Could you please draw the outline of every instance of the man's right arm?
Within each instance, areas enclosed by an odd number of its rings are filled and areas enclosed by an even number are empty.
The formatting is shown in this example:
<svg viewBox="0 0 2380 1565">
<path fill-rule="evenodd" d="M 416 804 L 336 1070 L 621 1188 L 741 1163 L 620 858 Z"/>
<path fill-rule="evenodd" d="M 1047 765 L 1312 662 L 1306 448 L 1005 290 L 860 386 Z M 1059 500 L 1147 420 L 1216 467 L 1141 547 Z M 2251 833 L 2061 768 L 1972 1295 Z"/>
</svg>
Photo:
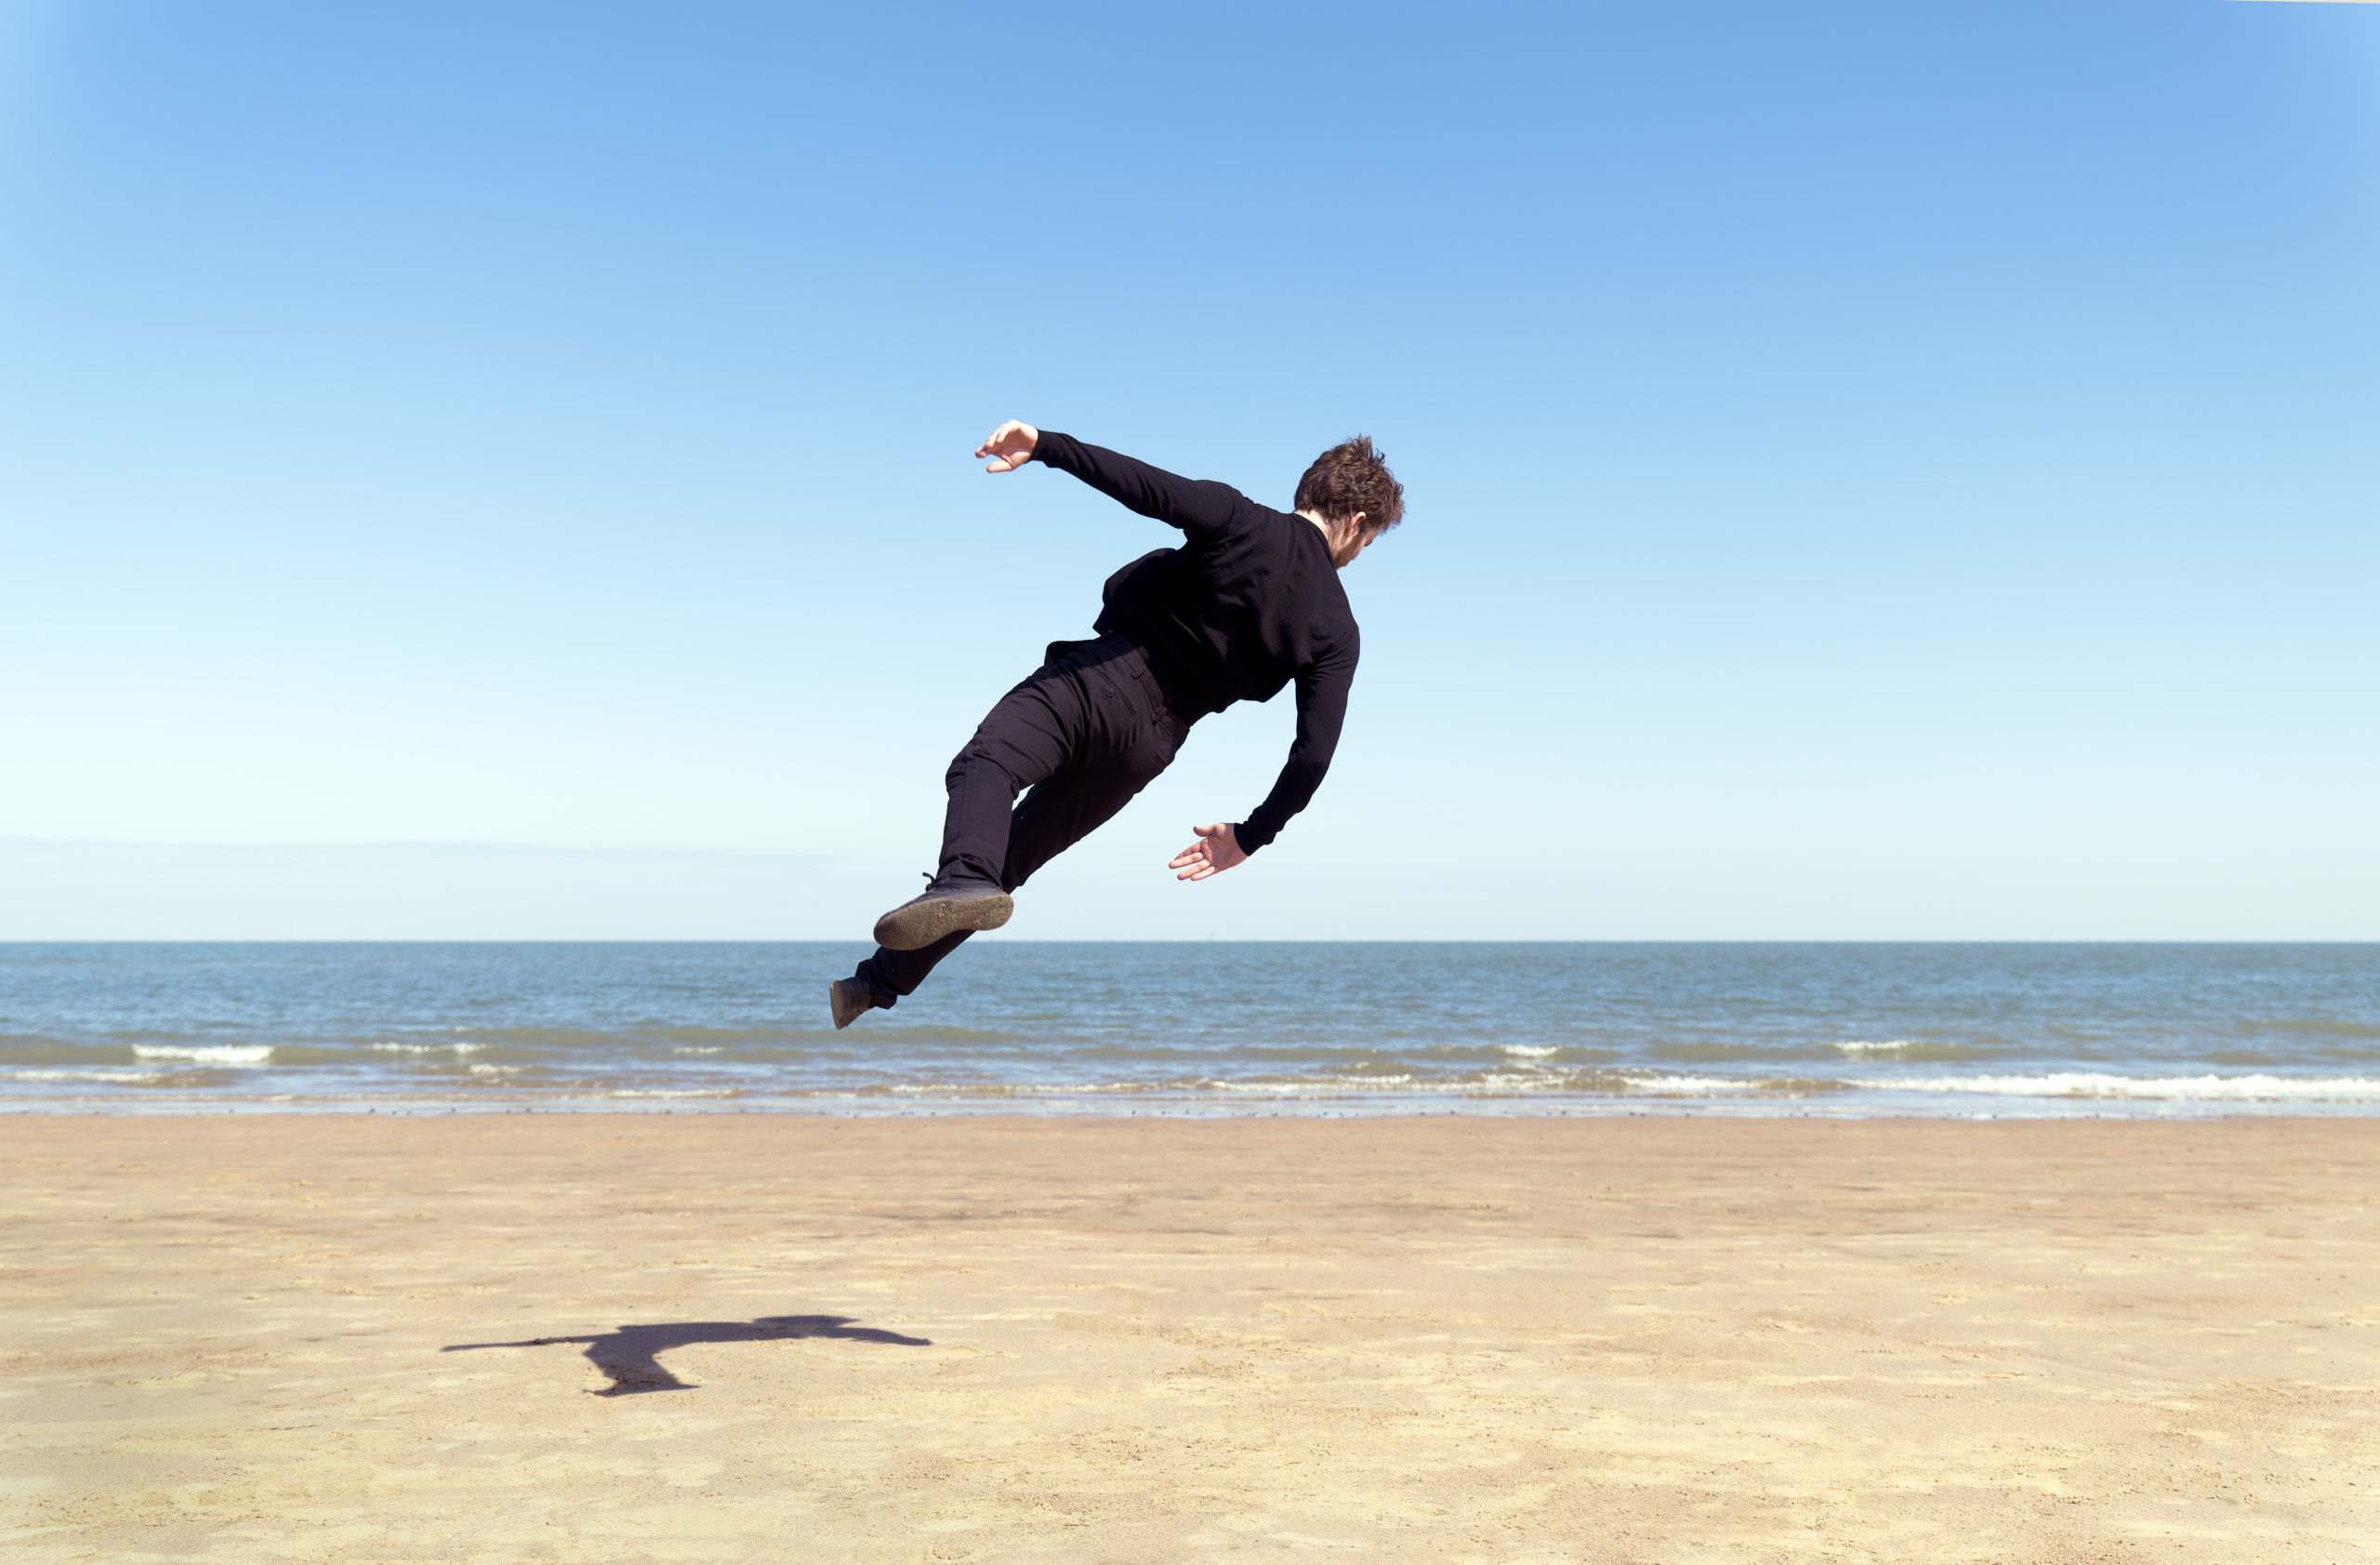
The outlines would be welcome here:
<svg viewBox="0 0 2380 1565">
<path fill-rule="evenodd" d="M 1352 633 L 1347 643 L 1297 675 L 1295 736 L 1289 756 L 1269 796 L 1235 830 L 1234 841 L 1242 853 L 1252 854 L 1272 842 L 1289 819 L 1305 808 L 1329 771 L 1342 732 L 1357 658 L 1356 644 Z"/>
<path fill-rule="evenodd" d="M 1237 490 L 1218 482 L 1190 480 L 1104 448 L 1083 443 L 1055 431 L 1039 431 L 1030 458 L 1072 474 L 1140 514 L 1163 522 L 1194 535 L 1223 529 L 1248 501 Z"/>
</svg>

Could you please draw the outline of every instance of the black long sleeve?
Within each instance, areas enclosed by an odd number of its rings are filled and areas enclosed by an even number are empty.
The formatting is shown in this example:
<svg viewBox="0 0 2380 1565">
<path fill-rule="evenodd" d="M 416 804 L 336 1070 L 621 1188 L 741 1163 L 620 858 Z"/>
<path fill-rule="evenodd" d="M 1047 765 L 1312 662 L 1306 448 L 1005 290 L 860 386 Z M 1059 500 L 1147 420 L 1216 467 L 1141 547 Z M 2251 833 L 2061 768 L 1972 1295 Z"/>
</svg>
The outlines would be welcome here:
<svg viewBox="0 0 2380 1565">
<path fill-rule="evenodd" d="M 1176 707 L 1192 720 L 1242 699 L 1267 701 L 1293 679 L 1299 684 L 1297 737 L 1273 790 L 1235 831 L 1241 848 L 1251 853 L 1273 841 L 1287 820 L 1307 805 L 1327 772 L 1341 731 L 1359 651 L 1359 633 L 1321 530 L 1305 518 L 1263 507 L 1220 482 L 1190 480 L 1051 431 L 1042 431 L 1033 458 L 1076 476 L 1135 511 L 1183 530 L 1183 545 L 1142 559 L 1111 578 L 1097 630 L 1132 633 L 1149 648 L 1152 670 Z"/>
<path fill-rule="evenodd" d="M 1059 432 L 1040 431 L 1031 458 L 1068 472 L 1136 512 L 1197 536 L 1228 527 L 1243 507 L 1261 511 L 1236 490 L 1218 482 L 1187 479 L 1108 449 L 1083 443 Z"/>
<path fill-rule="evenodd" d="M 1343 661 L 1334 657 L 1327 664 L 1312 667 L 1296 676 L 1297 727 L 1290 751 L 1271 792 L 1251 815 L 1234 832 L 1240 846 L 1250 853 L 1272 842 L 1288 820 L 1306 807 L 1329 770 L 1342 729 L 1352 683 L 1355 650 L 1352 644 Z"/>
</svg>

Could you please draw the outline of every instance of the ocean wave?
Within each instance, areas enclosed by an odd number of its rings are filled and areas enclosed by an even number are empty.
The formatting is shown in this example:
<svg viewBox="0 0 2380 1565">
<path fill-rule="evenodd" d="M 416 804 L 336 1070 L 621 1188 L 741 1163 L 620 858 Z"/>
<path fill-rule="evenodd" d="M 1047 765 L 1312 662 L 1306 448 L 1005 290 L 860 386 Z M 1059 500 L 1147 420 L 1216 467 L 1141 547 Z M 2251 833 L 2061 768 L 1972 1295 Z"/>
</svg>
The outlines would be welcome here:
<svg viewBox="0 0 2380 1565">
<path fill-rule="evenodd" d="M 617 1089 L 609 1091 L 601 1095 L 613 1099 L 724 1099 L 742 1095 L 740 1089 L 725 1088 L 701 1089 Z"/>
<path fill-rule="evenodd" d="M 1977 1058 L 1979 1052 L 1965 1045 L 1907 1040 L 1891 1041 L 1836 1041 L 1828 1046 L 1854 1059 L 1908 1062 L 1949 1062 Z"/>
<path fill-rule="evenodd" d="M 2380 1101 L 2380 1078 L 2296 1078 L 2268 1075 L 2170 1077 L 2133 1077 L 2094 1072 L 2053 1072 L 2035 1075 L 1956 1077 L 1899 1080 L 1863 1080 L 1844 1084 L 1866 1090 L 2059 1098 L 2180 1099 L 2204 1101 Z"/>
<path fill-rule="evenodd" d="M 1323 1076 L 1287 1081 L 1250 1080 L 1246 1081 L 1210 1080 L 1184 1084 L 1189 1090 L 1283 1095 L 1316 1092 L 1342 1093 L 1390 1089 L 1428 1090 L 1428 1083 L 1418 1083 L 1415 1077 L 1408 1073 L 1359 1076 Z"/>
<path fill-rule="evenodd" d="M 38 1033 L 15 1033 L 0 1031 L 0 1051 L 34 1051 L 80 1048 L 86 1045 L 78 1040 Z"/>
<path fill-rule="evenodd" d="M 2277 1030 L 2334 1036 L 2354 1039 L 2380 1039 L 2380 1025 L 2372 1025 L 2331 1019 L 2257 1019 L 2254 1025 Z"/>
<path fill-rule="evenodd" d="M 848 1045 L 849 1036 L 839 1036 L 826 1020 L 813 1027 L 697 1028 L 649 1024 L 608 1028 L 456 1026 L 446 1030 L 469 1037 L 472 1047 L 541 1051 L 638 1052 L 680 1046 L 769 1050 L 831 1041 Z M 985 1045 L 1036 1041 L 1038 1034 L 932 1024 L 904 1026 L 889 1021 L 869 1029 L 871 1043 L 948 1042 Z"/>
<path fill-rule="evenodd" d="M 1560 1052 L 1560 1045 L 1499 1044 L 1501 1053 L 1514 1057 L 1530 1059 L 1549 1057 Z"/>
<path fill-rule="evenodd" d="M 1741 1078 L 1690 1076 L 1620 1077 L 1622 1091 L 1671 1096 L 1723 1095 L 1753 1093 L 1796 1094 L 1840 1090 L 1845 1083 L 1836 1080 L 1778 1077 Z"/>
<path fill-rule="evenodd" d="M 468 1041 L 450 1043 L 413 1043 L 395 1041 L 378 1041 L 371 1044 L 370 1048 L 376 1052 L 417 1054 L 450 1054 L 459 1056 L 482 1051 L 486 1045 Z"/>
<path fill-rule="evenodd" d="M 1351 1074 L 1323 1073 L 1293 1077 L 1215 1078 L 1064 1082 L 915 1081 L 832 1090 L 867 1095 L 1032 1097 L 1132 1094 L 1169 1097 L 1234 1097 L 1465 1096 L 1511 1094 L 1591 1096 L 1623 1096 L 1636 1094 L 1667 1096 L 1760 1094 L 1803 1094 L 1841 1090 L 1849 1083 L 1831 1080 L 1773 1077 L 1741 1078 L 1645 1074 L 1603 1070 L 1582 1072 L 1520 1069 L 1488 1070 L 1457 1075 L 1423 1076 L 1410 1072 Z"/>
<path fill-rule="evenodd" d="M 954 1095 L 1017 1097 L 1022 1096 L 1132 1093 L 1177 1094 L 1201 1089 L 1206 1083 L 1192 1084 L 1174 1081 L 1125 1081 L 1077 1083 L 976 1081 L 967 1082 L 899 1083 L 842 1090 L 867 1095 Z"/>
<path fill-rule="evenodd" d="M 7 1072 L 5 1080 L 24 1082 L 89 1082 L 113 1084 L 142 1084 L 157 1081 L 160 1072 L 133 1069 L 84 1069 L 32 1068 Z"/>
<path fill-rule="evenodd" d="M 196 1046 L 134 1044 L 134 1055 L 140 1060 L 180 1061 L 205 1065 L 250 1067 L 269 1064 L 273 1053 L 272 1045 L 207 1045 Z"/>
</svg>

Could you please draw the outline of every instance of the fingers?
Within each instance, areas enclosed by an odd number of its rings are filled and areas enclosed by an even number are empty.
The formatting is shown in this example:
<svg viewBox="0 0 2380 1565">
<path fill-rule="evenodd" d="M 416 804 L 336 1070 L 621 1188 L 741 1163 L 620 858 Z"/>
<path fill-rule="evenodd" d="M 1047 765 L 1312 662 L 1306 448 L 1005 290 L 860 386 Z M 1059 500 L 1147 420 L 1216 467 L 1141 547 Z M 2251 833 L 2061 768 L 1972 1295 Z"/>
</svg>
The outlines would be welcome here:
<svg viewBox="0 0 2380 1565">
<path fill-rule="evenodd" d="M 1215 862 L 1214 855 L 1217 844 L 1212 839 L 1227 829 L 1219 825 L 1192 828 L 1197 840 L 1169 861 L 1168 868 L 1181 872 L 1176 877 L 1178 881 L 1204 880 L 1218 872 L 1223 866 Z"/>
<path fill-rule="evenodd" d="M 1210 878 L 1246 855 L 1241 854 L 1227 862 L 1217 862 L 1218 852 L 1230 852 L 1234 846 L 1229 824 L 1216 824 L 1192 828 L 1198 840 L 1177 855 L 1169 862 L 1168 868 L 1179 871 L 1177 881 L 1194 882 Z"/>
<path fill-rule="evenodd" d="M 1018 426 L 1012 421 L 995 431 L 973 454 L 979 458 L 991 458 L 985 471 L 993 473 L 1013 471 L 1022 467 L 1027 456 L 1013 449 L 1015 442 L 1006 439 Z"/>
</svg>

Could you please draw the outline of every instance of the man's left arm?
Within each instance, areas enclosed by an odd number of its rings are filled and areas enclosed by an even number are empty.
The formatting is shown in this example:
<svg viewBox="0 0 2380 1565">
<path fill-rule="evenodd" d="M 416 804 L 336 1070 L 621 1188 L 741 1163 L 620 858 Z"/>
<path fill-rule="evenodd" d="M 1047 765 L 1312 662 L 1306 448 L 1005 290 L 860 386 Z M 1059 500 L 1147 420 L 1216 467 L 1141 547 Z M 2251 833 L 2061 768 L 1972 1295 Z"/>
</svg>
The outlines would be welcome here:
<svg viewBox="0 0 2380 1565">
<path fill-rule="evenodd" d="M 1343 723 L 1355 662 L 1354 650 L 1330 654 L 1299 673 L 1296 688 L 1297 731 L 1287 761 L 1267 798 L 1242 823 L 1195 829 L 1199 840 L 1171 861 L 1180 880 L 1201 880 L 1232 867 L 1273 841 L 1289 819 L 1307 806 L 1329 770 Z"/>
</svg>

